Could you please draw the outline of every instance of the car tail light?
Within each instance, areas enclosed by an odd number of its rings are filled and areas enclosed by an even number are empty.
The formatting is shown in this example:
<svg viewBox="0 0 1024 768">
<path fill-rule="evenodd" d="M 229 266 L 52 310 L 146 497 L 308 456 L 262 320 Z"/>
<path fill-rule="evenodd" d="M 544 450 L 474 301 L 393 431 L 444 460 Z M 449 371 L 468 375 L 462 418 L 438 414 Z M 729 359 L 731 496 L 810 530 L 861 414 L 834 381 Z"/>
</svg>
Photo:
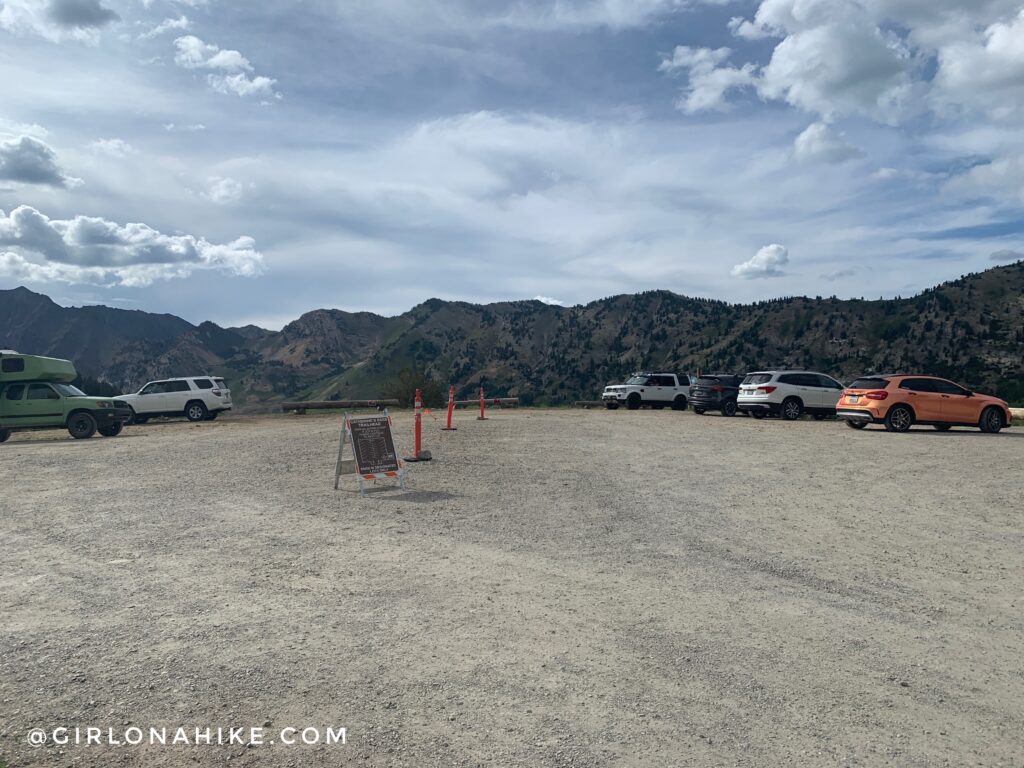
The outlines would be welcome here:
<svg viewBox="0 0 1024 768">
<path fill-rule="evenodd" d="M 879 390 L 865 393 L 866 398 L 874 400 L 885 400 L 888 396 L 888 392 L 883 390 Z"/>
<path fill-rule="evenodd" d="M 757 387 L 757 391 L 766 394 L 770 394 L 776 391 L 777 387 L 773 386 L 761 386 Z"/>
<path fill-rule="evenodd" d="M 211 393 L 215 396 L 221 396 L 222 392 L 218 389 L 213 389 Z"/>
</svg>

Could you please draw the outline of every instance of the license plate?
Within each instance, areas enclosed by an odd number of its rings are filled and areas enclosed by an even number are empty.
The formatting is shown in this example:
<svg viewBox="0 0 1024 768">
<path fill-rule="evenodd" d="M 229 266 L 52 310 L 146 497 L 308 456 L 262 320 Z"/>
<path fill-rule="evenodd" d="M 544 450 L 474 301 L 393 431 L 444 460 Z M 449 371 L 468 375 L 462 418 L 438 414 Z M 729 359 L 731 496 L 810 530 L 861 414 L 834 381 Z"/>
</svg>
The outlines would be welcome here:
<svg viewBox="0 0 1024 768">
<path fill-rule="evenodd" d="M 847 401 L 851 403 L 856 403 L 859 401 L 860 397 L 857 395 L 848 395 L 847 397 Z"/>
</svg>

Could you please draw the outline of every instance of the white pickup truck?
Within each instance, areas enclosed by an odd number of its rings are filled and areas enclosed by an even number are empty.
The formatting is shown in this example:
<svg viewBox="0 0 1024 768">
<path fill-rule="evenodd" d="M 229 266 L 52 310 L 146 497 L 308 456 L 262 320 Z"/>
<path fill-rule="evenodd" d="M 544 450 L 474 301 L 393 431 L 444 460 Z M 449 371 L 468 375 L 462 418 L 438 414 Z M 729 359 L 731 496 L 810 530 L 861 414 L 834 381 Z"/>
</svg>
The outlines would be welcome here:
<svg viewBox="0 0 1024 768">
<path fill-rule="evenodd" d="M 636 410 L 643 406 L 649 406 L 655 409 L 661 409 L 669 405 L 675 410 L 686 410 L 689 402 L 692 379 L 689 375 L 683 374 L 638 372 L 633 374 L 624 384 L 607 386 L 602 395 L 602 399 L 608 409 L 613 410 L 624 404 L 628 410 Z"/>
</svg>

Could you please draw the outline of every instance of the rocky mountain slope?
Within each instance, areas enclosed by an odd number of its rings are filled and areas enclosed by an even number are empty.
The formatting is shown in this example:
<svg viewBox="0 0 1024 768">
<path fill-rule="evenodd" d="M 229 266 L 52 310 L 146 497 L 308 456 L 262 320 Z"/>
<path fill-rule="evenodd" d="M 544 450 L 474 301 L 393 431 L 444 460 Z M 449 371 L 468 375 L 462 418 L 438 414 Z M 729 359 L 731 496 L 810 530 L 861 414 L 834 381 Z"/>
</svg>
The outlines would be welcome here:
<svg viewBox="0 0 1024 768">
<path fill-rule="evenodd" d="M 804 366 L 829 372 L 845 380 L 868 371 L 915 371 L 937 373 L 1018 402 L 1024 401 L 1024 261 L 949 282 L 914 297 L 871 301 L 796 297 L 744 305 L 684 297 L 665 291 L 611 297 L 568 309 L 531 301 L 477 305 L 432 299 L 395 318 L 333 310 L 311 311 L 277 332 L 254 328 L 222 328 L 209 322 L 195 326 L 177 317 L 101 307 L 66 308 L 24 288 L 0 292 L 0 347 L 73 359 L 83 375 L 109 381 L 127 390 L 156 377 L 211 372 L 228 376 L 243 408 L 269 407 L 286 398 L 377 397 L 385 383 L 402 368 L 425 369 L 442 384 L 453 383 L 466 394 L 482 382 L 493 395 L 518 395 L 528 403 L 556 403 L 595 398 L 604 384 L 637 369 L 746 371 L 769 366 Z"/>
</svg>

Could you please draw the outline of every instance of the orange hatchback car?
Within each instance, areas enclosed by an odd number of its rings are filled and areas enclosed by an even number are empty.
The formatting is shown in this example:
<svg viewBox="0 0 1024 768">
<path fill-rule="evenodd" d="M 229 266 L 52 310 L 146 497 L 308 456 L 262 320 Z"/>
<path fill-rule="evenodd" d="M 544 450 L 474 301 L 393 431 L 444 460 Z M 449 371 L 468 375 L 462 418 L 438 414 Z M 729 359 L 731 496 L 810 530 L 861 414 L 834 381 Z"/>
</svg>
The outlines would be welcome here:
<svg viewBox="0 0 1024 768">
<path fill-rule="evenodd" d="M 930 425 L 943 432 L 954 426 L 975 427 L 986 433 L 998 433 L 1001 429 L 1010 425 L 1011 417 L 1007 403 L 995 397 L 975 393 L 947 380 L 929 376 L 895 375 L 860 377 L 845 389 L 836 407 L 838 418 L 845 420 L 848 426 L 855 429 L 862 429 L 871 423 L 884 424 L 888 431 L 905 432 L 914 424 Z"/>
</svg>

